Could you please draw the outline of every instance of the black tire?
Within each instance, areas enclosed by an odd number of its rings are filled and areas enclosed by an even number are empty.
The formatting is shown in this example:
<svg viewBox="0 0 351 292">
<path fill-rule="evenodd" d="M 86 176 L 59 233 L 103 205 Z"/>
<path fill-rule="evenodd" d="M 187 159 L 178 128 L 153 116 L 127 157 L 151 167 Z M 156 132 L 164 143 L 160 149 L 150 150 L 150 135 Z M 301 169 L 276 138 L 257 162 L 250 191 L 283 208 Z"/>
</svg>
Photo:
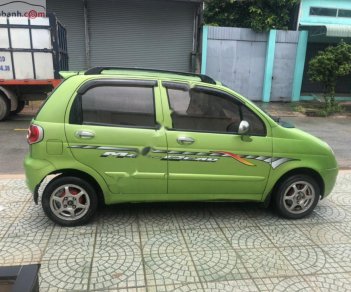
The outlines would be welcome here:
<svg viewBox="0 0 351 292">
<path fill-rule="evenodd" d="M 11 108 L 10 100 L 0 92 L 0 121 L 5 120 L 6 120 L 10 113 L 10 106 Z"/>
<path fill-rule="evenodd" d="M 46 187 L 43 192 L 42 199 L 42 206 L 45 213 L 52 221 L 62 226 L 69 226 L 69 227 L 82 225 L 87 223 L 92 218 L 96 211 L 98 204 L 97 194 L 91 184 L 81 178 L 68 176 L 60 176 L 53 179 Z M 85 208 L 81 208 L 78 206 L 86 206 Z M 65 188 L 68 187 L 66 190 L 68 190 L 66 193 Z"/>
<path fill-rule="evenodd" d="M 12 111 L 11 110 L 11 114 L 17 114 L 19 113 L 24 109 L 25 105 L 25 101 L 21 100 L 19 100 L 18 103 L 16 110 Z"/>
<path fill-rule="evenodd" d="M 299 219 L 304 217 L 310 214 L 314 209 L 318 202 L 321 195 L 321 191 L 319 186 L 315 179 L 307 175 L 294 175 L 287 178 L 279 184 L 274 195 L 274 204 L 278 213 L 282 216 L 289 219 Z M 307 190 L 303 191 L 305 186 Z"/>
</svg>

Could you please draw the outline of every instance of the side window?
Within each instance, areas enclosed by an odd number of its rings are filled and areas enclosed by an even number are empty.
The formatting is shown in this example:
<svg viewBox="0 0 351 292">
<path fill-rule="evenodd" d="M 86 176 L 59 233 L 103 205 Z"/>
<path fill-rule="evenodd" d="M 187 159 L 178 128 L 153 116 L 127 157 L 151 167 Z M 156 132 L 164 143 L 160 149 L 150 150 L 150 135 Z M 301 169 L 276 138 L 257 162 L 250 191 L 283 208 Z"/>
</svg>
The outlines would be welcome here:
<svg viewBox="0 0 351 292">
<path fill-rule="evenodd" d="M 172 111 L 172 120 L 174 129 L 213 132 L 217 132 L 221 133 L 237 131 L 240 121 L 240 114 L 239 105 L 233 100 L 226 96 L 203 90 L 192 89 L 188 91 L 168 88 L 169 103 Z"/>
<path fill-rule="evenodd" d="M 156 123 L 155 118 L 155 113 L 153 87 L 114 86 L 98 86 L 90 89 L 79 98 L 76 99 L 81 101 L 81 124 L 126 126 L 139 127 L 155 127 Z M 73 106 L 70 117 L 75 110 Z"/>
<path fill-rule="evenodd" d="M 199 89 L 184 90 L 169 88 L 167 89 L 172 121 L 173 125 L 173 129 L 178 130 L 199 131 L 225 133 L 237 133 L 241 121 L 245 120 L 249 122 L 250 126 L 249 134 L 257 136 L 266 136 L 266 130 L 265 125 L 259 117 L 244 105 L 225 94 Z"/>
<path fill-rule="evenodd" d="M 250 124 L 249 135 L 258 136 L 266 136 L 266 129 L 265 125 L 259 117 L 249 109 L 246 106 L 242 105 L 241 107 L 242 115 L 242 119 L 247 121 Z"/>
</svg>

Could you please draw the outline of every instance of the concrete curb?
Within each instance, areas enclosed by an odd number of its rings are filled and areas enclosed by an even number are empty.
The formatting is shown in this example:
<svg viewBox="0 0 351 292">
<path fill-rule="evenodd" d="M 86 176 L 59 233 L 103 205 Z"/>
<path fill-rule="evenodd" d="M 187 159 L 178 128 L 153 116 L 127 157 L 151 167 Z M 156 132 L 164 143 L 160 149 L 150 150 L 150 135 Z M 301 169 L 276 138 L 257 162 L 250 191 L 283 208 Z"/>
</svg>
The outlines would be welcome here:
<svg viewBox="0 0 351 292">
<path fill-rule="evenodd" d="M 25 175 L 23 174 L 0 174 L 0 179 L 25 179 Z"/>
</svg>

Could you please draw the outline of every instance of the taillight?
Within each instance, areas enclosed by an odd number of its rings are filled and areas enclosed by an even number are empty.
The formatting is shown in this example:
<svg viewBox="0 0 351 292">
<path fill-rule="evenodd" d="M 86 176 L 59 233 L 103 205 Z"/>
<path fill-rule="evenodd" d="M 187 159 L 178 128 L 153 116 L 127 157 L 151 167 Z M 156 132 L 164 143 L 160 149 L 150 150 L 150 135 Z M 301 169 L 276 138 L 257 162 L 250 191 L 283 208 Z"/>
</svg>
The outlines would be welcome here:
<svg viewBox="0 0 351 292">
<path fill-rule="evenodd" d="M 40 142 L 43 138 L 44 131 L 43 130 L 40 126 L 32 124 L 30 126 L 28 130 L 27 139 L 28 144 L 32 144 Z"/>
</svg>

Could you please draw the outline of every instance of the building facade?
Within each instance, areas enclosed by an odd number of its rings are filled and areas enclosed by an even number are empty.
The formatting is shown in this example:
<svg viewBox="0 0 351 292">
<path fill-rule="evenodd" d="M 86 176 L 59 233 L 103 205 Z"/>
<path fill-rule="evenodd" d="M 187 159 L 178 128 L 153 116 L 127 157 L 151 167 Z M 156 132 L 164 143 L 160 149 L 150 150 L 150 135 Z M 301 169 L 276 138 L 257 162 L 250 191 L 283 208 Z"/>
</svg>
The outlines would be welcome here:
<svg viewBox="0 0 351 292">
<path fill-rule="evenodd" d="M 198 52 L 200 35 L 199 30 L 202 12 L 202 0 L 58 0 L 47 0 L 47 11 L 54 13 L 67 29 L 67 38 L 70 70 L 83 70 L 93 66 L 145 67 L 173 70 L 192 71 L 196 70 L 196 59 Z"/>
<path fill-rule="evenodd" d="M 301 0 L 298 22 L 298 29 L 306 32 L 303 36 L 303 42 L 300 54 L 301 63 L 298 65 L 303 68 L 303 76 L 300 89 L 300 96 L 295 96 L 296 99 L 313 99 L 316 94 L 320 94 L 323 90 L 322 84 L 314 83 L 310 81 L 307 74 L 309 61 L 320 51 L 331 45 L 335 45 L 342 40 L 351 44 L 351 1 L 347 0 Z M 339 99 L 349 99 L 351 96 L 351 76 L 347 76 L 340 79 L 337 84 L 336 93 Z"/>
</svg>

